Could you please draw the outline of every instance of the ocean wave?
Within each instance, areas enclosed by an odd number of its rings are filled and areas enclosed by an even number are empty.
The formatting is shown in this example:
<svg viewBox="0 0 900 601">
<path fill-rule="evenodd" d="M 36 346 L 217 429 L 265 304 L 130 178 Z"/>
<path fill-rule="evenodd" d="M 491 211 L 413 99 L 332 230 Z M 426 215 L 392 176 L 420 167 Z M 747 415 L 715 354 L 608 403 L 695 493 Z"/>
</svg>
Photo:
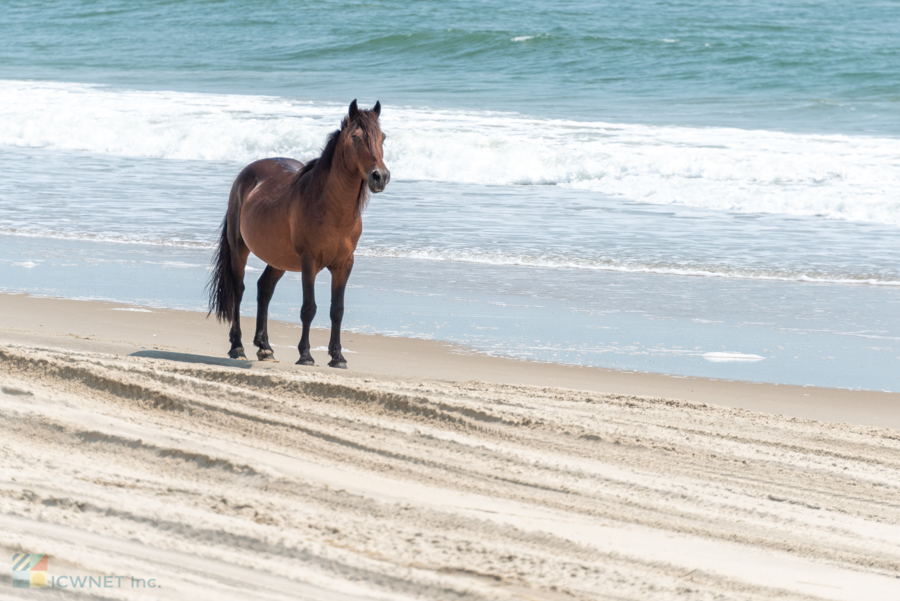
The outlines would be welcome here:
<svg viewBox="0 0 900 601">
<path fill-rule="evenodd" d="M 392 106 L 386 102 L 382 122 L 389 136 L 384 155 L 396 179 L 442 181 L 488 185 L 561 185 L 654 204 L 675 204 L 727 211 L 788 214 L 900 225 L 900 139 L 863 136 L 799 134 L 727 128 L 671 127 L 531 118 L 513 113 L 468 112 Z M 0 145 L 64 149 L 123 156 L 247 162 L 261 157 L 284 155 L 306 160 L 318 155 L 327 134 L 337 127 L 346 107 L 342 104 L 303 102 L 283 97 L 121 90 L 95 85 L 48 82 L 4 81 L 0 93 Z"/>
</svg>

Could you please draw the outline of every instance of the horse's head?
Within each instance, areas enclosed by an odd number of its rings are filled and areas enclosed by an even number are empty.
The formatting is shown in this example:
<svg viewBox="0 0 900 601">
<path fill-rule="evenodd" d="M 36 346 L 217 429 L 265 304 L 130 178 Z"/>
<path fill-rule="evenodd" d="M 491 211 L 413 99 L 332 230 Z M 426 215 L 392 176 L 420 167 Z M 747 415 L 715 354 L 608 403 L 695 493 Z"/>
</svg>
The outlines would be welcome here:
<svg viewBox="0 0 900 601">
<path fill-rule="evenodd" d="M 346 135 L 345 156 L 348 166 L 358 169 L 360 176 L 367 182 L 369 190 L 374 193 L 383 191 L 390 179 L 390 173 L 383 161 L 383 142 L 386 137 L 380 129 L 379 120 L 381 105 L 378 101 L 371 110 L 359 110 L 355 99 L 350 105 L 349 112 L 342 125 L 342 134 Z"/>
</svg>

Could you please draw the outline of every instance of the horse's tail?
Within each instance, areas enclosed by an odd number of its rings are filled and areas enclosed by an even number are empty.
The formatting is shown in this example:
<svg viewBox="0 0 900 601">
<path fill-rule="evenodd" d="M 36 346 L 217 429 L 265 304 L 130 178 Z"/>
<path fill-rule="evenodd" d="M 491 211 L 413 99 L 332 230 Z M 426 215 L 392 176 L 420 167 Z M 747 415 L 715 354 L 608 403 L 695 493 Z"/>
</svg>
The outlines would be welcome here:
<svg viewBox="0 0 900 601">
<path fill-rule="evenodd" d="M 220 237 L 213 261 L 212 270 L 207 286 L 209 305 L 208 316 L 215 313 L 218 321 L 224 321 L 230 323 L 234 322 L 237 296 L 244 283 L 237 281 L 236 273 L 233 263 L 234 253 L 230 239 L 239 240 L 241 234 L 237 231 L 231 232 L 231 228 L 238 227 L 241 207 L 241 176 L 234 183 L 230 194 L 227 212 L 220 229 Z"/>
</svg>

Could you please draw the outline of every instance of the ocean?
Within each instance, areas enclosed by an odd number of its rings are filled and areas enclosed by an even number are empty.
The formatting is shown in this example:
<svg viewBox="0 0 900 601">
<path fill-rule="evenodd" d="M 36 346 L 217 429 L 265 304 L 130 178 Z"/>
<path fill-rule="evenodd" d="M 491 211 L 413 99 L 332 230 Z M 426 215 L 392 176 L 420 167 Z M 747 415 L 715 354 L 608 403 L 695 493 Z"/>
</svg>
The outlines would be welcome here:
<svg viewBox="0 0 900 601">
<path fill-rule="evenodd" d="M 354 97 L 366 108 L 380 99 L 390 186 L 370 201 L 347 299 L 347 330 L 445 340 L 482 353 L 534 360 L 749 381 L 900 391 L 900 35 L 896 3 L 804 2 L 580 2 L 441 2 L 97 2 L 15 3 L 0 18 L 0 290 L 203 311 L 208 263 L 231 183 L 244 164 L 266 156 L 316 157 Z M 300 279 L 288 276 L 275 292 L 272 317 L 299 322 Z M 327 272 L 319 277 L 318 303 L 328 305 Z M 320 311 L 314 326 L 327 327 L 327 311 Z M 247 281 L 262 269 L 255 261 Z"/>
</svg>

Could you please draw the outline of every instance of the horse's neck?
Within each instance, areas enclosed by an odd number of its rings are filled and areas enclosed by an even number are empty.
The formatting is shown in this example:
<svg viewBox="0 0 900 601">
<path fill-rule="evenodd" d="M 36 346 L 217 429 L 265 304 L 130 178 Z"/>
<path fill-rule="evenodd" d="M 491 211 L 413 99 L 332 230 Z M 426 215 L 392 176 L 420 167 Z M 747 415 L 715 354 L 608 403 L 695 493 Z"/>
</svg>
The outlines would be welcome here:
<svg viewBox="0 0 900 601">
<path fill-rule="evenodd" d="M 326 211 L 333 213 L 340 222 L 354 223 L 359 217 L 359 203 L 360 189 L 364 182 L 356 172 L 348 169 L 343 160 L 336 156 L 328 172 L 323 174 L 324 182 L 322 189 L 323 200 Z"/>
</svg>

